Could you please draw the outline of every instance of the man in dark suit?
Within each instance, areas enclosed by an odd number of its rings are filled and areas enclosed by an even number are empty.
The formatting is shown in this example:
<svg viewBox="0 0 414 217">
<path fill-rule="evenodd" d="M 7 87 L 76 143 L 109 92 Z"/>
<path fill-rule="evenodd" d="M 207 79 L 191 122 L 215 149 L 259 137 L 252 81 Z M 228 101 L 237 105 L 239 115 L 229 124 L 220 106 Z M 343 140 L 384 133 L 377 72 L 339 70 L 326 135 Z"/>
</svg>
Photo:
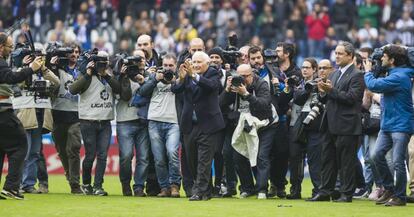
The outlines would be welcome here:
<svg viewBox="0 0 414 217">
<path fill-rule="evenodd" d="M 338 171 L 340 176 L 341 185 L 339 190 L 341 194 L 339 198 L 333 198 L 334 202 L 352 202 L 352 197 L 354 190 L 354 184 L 355 174 L 354 170 L 357 151 L 358 139 L 362 132 L 361 113 L 360 115 L 364 86 L 363 74 L 353 65 L 353 59 L 355 52 L 353 45 L 348 42 L 340 42 L 335 49 L 336 62 L 340 69 L 329 75 L 327 82 L 319 81 L 318 86 L 321 101 L 326 103 L 326 108 L 322 118 L 321 131 L 325 133 L 322 144 L 322 165 L 320 193 L 307 201 L 329 201 L 334 189 Z"/>
<path fill-rule="evenodd" d="M 179 77 L 171 89 L 173 93 L 184 93 L 184 99 L 181 117 L 180 126 L 184 139 L 187 161 L 190 172 L 194 178 L 194 184 L 192 190 L 192 195 L 189 201 L 207 200 L 211 198 L 211 190 L 209 187 L 209 182 L 211 174 L 211 165 L 215 149 L 215 145 L 219 142 L 220 136 L 220 132 L 224 127 L 224 121 L 220 110 L 218 97 L 220 86 L 220 81 L 217 69 L 209 66 L 210 59 L 206 53 L 197 50 L 192 57 L 192 62 L 188 60 L 179 67 Z"/>
</svg>

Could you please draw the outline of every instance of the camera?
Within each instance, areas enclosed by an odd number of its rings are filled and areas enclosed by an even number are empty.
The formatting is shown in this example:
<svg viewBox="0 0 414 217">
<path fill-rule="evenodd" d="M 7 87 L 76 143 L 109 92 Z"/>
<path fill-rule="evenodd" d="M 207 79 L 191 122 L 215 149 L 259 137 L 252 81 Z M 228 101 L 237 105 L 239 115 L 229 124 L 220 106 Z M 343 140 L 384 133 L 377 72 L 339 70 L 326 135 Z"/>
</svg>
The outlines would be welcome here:
<svg viewBox="0 0 414 217">
<path fill-rule="evenodd" d="M 317 91 L 317 83 L 322 80 L 322 81 L 326 82 L 326 79 L 318 78 L 311 80 L 306 82 L 304 85 L 304 89 L 309 92 L 313 91 Z"/>
<path fill-rule="evenodd" d="M 169 82 L 173 80 L 174 76 L 174 72 L 171 70 L 164 69 L 163 67 L 157 67 L 157 73 L 160 73 L 164 75 L 164 81 Z"/>
<path fill-rule="evenodd" d="M 58 58 L 56 65 L 61 68 L 63 68 L 69 65 L 69 59 L 68 55 L 72 53 L 73 53 L 73 48 L 69 47 L 63 47 L 59 45 L 56 43 L 49 45 L 48 49 L 46 51 L 46 62 L 49 63 L 52 57 L 57 56 Z"/>
<path fill-rule="evenodd" d="M 236 87 L 240 87 L 241 85 L 245 83 L 245 81 L 244 77 L 243 77 L 239 75 L 236 74 L 232 76 L 232 82 L 231 80 L 232 86 Z"/>
<path fill-rule="evenodd" d="M 122 54 L 117 54 L 115 58 L 115 63 L 113 68 L 114 70 L 114 74 L 119 75 L 120 72 L 123 65 L 124 65 L 128 68 L 126 70 L 126 74 L 129 78 L 133 79 L 132 78 L 136 77 L 136 75 L 140 74 L 139 64 L 141 63 L 142 59 L 142 57 L 140 56 L 129 56 L 125 53 L 120 53 Z"/>
<path fill-rule="evenodd" d="M 302 123 L 307 125 L 312 121 L 316 119 L 320 114 L 323 109 L 323 105 L 322 103 L 318 101 L 312 107 L 311 105 L 311 110 Z"/>
<path fill-rule="evenodd" d="M 381 59 L 383 55 L 383 48 L 375 48 L 373 52 L 369 57 L 369 61 L 370 61 L 373 63 L 372 68 L 372 72 L 375 78 L 381 77 L 385 77 L 386 75 L 386 68 L 382 66 L 382 62 Z"/>
<path fill-rule="evenodd" d="M 263 53 L 263 57 L 264 55 L 265 62 L 269 63 L 273 63 L 277 62 L 278 57 L 276 51 L 271 49 L 265 49 Z"/>
<path fill-rule="evenodd" d="M 293 87 L 291 88 L 298 86 L 300 82 L 301 79 L 297 76 L 295 75 L 293 75 L 287 78 L 287 85 L 288 83 L 289 87 Z"/>
</svg>

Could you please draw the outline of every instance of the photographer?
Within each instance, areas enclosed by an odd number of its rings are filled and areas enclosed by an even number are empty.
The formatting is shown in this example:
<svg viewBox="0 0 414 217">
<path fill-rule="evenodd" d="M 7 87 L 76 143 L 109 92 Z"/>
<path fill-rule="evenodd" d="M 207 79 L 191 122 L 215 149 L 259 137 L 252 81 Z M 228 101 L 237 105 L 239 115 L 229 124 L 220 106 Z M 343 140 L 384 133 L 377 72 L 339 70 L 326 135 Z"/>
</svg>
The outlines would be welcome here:
<svg viewBox="0 0 414 217">
<path fill-rule="evenodd" d="M 388 73 L 387 77 L 375 77 L 372 71 L 372 64 L 369 60 L 364 62 L 364 67 L 367 73 L 365 75 L 365 82 L 368 89 L 374 92 L 383 94 L 382 105 L 383 110 L 381 116 L 380 130 L 374 151 L 372 156 L 381 178 L 385 189 L 384 193 L 376 202 L 376 204 L 384 204 L 387 206 L 402 206 L 406 205 L 406 195 L 407 179 L 405 163 L 408 143 L 413 132 L 414 117 L 411 90 L 412 86 L 411 79 L 414 75 L 414 69 L 406 67 L 407 59 L 407 54 L 404 48 L 394 45 L 390 45 L 383 48 L 383 54 L 381 59 L 381 63 Z M 396 181 L 394 185 L 394 176 L 389 169 L 385 156 L 387 152 L 392 149 L 393 151 L 393 161 L 396 177 Z"/>
<path fill-rule="evenodd" d="M 135 157 L 136 159 L 133 190 L 135 196 L 145 196 L 144 189 L 145 182 L 147 178 L 148 172 L 150 142 L 148 132 L 147 121 L 138 116 L 139 110 L 145 109 L 147 108 L 140 108 L 133 105 L 134 95 L 144 82 L 145 67 L 146 59 L 143 50 L 135 50 L 133 53 L 133 57 L 139 57 L 140 62 L 132 61 L 131 65 L 128 60 L 128 66 L 122 62 L 121 66 L 119 80 L 121 87 L 121 91 L 118 97 L 116 106 L 117 136 L 119 145 L 120 171 L 119 175 L 122 187 L 123 196 L 132 196 L 131 183 L 132 171 L 131 167 L 132 159 L 134 156 L 134 148 L 135 150 Z"/>
<path fill-rule="evenodd" d="M 229 105 L 235 102 L 235 112 L 240 115 L 250 114 L 260 122 L 266 122 L 267 125 L 258 130 L 256 128 L 251 130 L 257 130 L 258 140 L 256 144 L 257 156 L 252 156 L 248 155 L 249 159 L 244 155 L 235 151 L 234 157 L 236 170 L 239 176 L 241 184 L 240 189 L 240 197 L 245 198 L 253 195 L 258 192 L 258 199 L 266 199 L 266 195 L 268 187 L 268 183 L 270 168 L 270 152 L 272 148 L 272 143 L 274 138 L 276 126 L 273 122 L 275 121 L 271 103 L 271 97 L 268 84 L 255 73 L 250 65 L 242 64 L 237 69 L 238 76 L 228 77 L 225 91 L 220 96 L 220 103 L 223 105 Z M 257 161 L 256 189 L 254 185 L 251 169 L 251 162 L 256 162 Z M 235 134 L 233 134 L 232 145 L 235 150 L 241 150 L 248 144 L 235 144 Z M 244 123 L 244 130 L 250 126 L 246 125 L 247 118 Z M 241 124 L 239 118 L 236 118 L 239 126 Z"/>
<path fill-rule="evenodd" d="M 219 74 L 215 68 L 209 66 L 210 59 L 206 53 L 197 50 L 192 57 L 192 61 L 188 60 L 179 67 L 179 75 L 177 80 L 173 84 L 171 89 L 174 94 L 183 93 L 183 106 L 180 123 L 180 129 L 183 133 L 186 159 L 190 173 L 193 177 L 194 184 L 192 190 L 192 194 L 190 201 L 208 200 L 212 197 L 209 187 L 209 181 L 211 177 L 211 165 L 214 154 L 215 146 L 219 141 L 219 133 L 224 127 L 224 121 L 220 110 L 218 96 L 220 88 Z"/>
<path fill-rule="evenodd" d="M 112 130 L 110 121 L 114 119 L 113 94 L 120 93 L 120 86 L 118 81 L 110 74 L 108 67 L 108 54 L 103 51 L 99 51 L 96 56 L 92 55 L 86 67 L 86 73 L 79 76 L 77 80 L 69 87 L 69 92 L 73 95 L 79 94 L 79 115 L 81 132 L 85 148 L 85 158 L 82 165 L 82 178 L 83 184 L 81 188 L 84 193 L 88 195 L 108 196 L 102 187 L 104 174 L 106 169 L 107 153 L 109 148 Z M 94 184 L 93 188 L 91 185 L 91 177 L 93 162 L 96 156 L 97 160 Z"/>
<path fill-rule="evenodd" d="M 13 108 L 17 111 L 16 115 L 21 121 L 26 131 L 26 135 L 28 139 L 28 153 L 26 157 L 23 172 L 23 176 L 21 188 L 25 193 L 48 193 L 48 185 L 47 180 L 39 180 L 39 188 L 37 191 L 34 187 L 38 178 L 38 163 L 40 159 L 42 150 L 42 134 L 52 131 L 53 127 L 53 121 L 51 111 L 51 102 L 50 95 L 54 92 L 55 88 L 59 88 L 60 82 L 58 77 L 43 64 L 41 70 L 21 84 L 21 91 L 16 91 L 12 100 L 13 104 Z M 34 60 L 32 56 L 27 55 L 23 59 L 23 69 Z M 38 51 L 44 51 L 41 46 L 34 48 Z M 56 58 L 50 61 L 55 61 L 58 59 Z"/>
<path fill-rule="evenodd" d="M 24 196 L 19 192 L 22 176 L 22 172 L 25 158 L 27 154 L 27 140 L 24 128 L 20 120 L 16 116 L 13 111 L 11 98 L 13 92 L 8 84 L 16 84 L 21 82 L 32 76 L 33 73 L 38 71 L 43 67 L 42 58 L 40 57 L 35 58 L 32 63 L 29 64 L 29 67 L 21 68 L 14 72 L 8 65 L 6 61 L 14 47 L 12 37 L 0 31 L 0 142 L 0 152 L 3 156 L 0 156 L 1 164 L 2 165 L 4 155 L 7 155 L 9 168 L 5 183 L 1 192 L 0 199 L 5 197 L 23 200 Z"/>
<path fill-rule="evenodd" d="M 234 130 L 233 124 L 229 122 L 227 116 L 230 110 L 230 106 L 225 106 L 219 105 L 222 112 L 226 127 L 223 131 L 221 137 L 221 141 L 217 145 L 216 150 L 214 156 L 214 172 L 213 197 L 219 197 L 223 196 L 228 197 L 236 194 L 236 190 L 237 178 L 235 173 L 231 147 L 231 136 Z M 216 47 L 209 50 L 208 53 L 211 60 L 210 66 L 213 66 L 217 68 L 219 72 L 221 88 L 220 93 L 226 88 L 226 84 L 227 78 L 232 74 L 224 69 L 223 68 L 224 64 L 223 51 L 220 47 Z M 226 172 L 227 185 L 228 189 L 226 192 L 222 192 L 221 186 L 223 182 L 224 171 Z M 224 169 L 225 165 L 226 166 L 225 171 Z"/>
<path fill-rule="evenodd" d="M 286 197 L 289 199 L 301 199 L 301 186 L 304 176 L 304 161 L 306 155 L 307 157 L 307 162 L 312 183 L 313 184 L 312 195 L 316 195 L 318 193 L 320 182 L 320 169 L 321 165 L 320 160 L 320 152 L 321 152 L 319 127 L 321 118 L 321 114 L 323 111 L 323 105 L 318 100 L 317 80 L 316 78 L 318 67 L 316 60 L 312 58 L 305 58 L 301 68 L 304 81 L 295 92 L 293 103 L 301 107 L 301 112 L 294 126 L 291 130 L 290 136 L 292 137 L 289 150 L 290 154 L 289 168 L 290 172 L 291 194 Z"/>
<path fill-rule="evenodd" d="M 83 193 L 80 188 L 80 159 L 81 137 L 78 109 L 78 96 L 69 93 L 69 87 L 79 75 L 79 72 L 76 65 L 81 49 L 79 45 L 74 43 L 69 46 L 74 50 L 71 54 L 68 54 L 68 59 L 67 63 L 64 63 L 63 58 L 56 65 L 52 65 L 52 68 L 56 68 L 53 72 L 59 77 L 61 85 L 56 94 L 52 99 L 52 113 L 54 122 L 53 127 L 52 136 L 55 143 L 58 154 L 61 161 L 68 181 L 71 189 L 71 194 L 81 194 Z"/>
<path fill-rule="evenodd" d="M 161 192 L 156 196 L 161 197 L 180 197 L 179 191 L 181 182 L 179 152 L 180 134 L 177 116 L 176 101 L 175 94 L 171 92 L 171 83 L 175 81 L 176 57 L 172 54 L 168 54 L 163 57 L 163 68 L 150 76 L 148 80 L 142 86 L 139 90 L 140 95 L 152 98 L 149 105 L 148 120 L 149 120 L 148 127 L 149 136 L 151 141 L 151 149 L 154 156 L 155 166 L 159 184 L 161 188 Z"/>
</svg>

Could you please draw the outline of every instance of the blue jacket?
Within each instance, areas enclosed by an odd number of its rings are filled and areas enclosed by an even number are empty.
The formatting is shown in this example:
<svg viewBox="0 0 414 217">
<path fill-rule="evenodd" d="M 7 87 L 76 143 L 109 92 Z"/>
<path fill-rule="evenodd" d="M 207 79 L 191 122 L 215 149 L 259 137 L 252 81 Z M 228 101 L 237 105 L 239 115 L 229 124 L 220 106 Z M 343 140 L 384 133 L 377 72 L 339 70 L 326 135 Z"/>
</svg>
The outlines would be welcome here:
<svg viewBox="0 0 414 217">
<path fill-rule="evenodd" d="M 365 82 L 368 89 L 377 93 L 383 93 L 381 120 L 381 130 L 387 132 L 401 132 L 414 133 L 414 118 L 412 96 L 412 86 L 411 79 L 414 75 L 414 68 L 405 68 L 395 67 L 390 70 L 388 76 L 381 78 L 375 78 L 371 72 L 366 73 L 365 78 Z"/>
</svg>

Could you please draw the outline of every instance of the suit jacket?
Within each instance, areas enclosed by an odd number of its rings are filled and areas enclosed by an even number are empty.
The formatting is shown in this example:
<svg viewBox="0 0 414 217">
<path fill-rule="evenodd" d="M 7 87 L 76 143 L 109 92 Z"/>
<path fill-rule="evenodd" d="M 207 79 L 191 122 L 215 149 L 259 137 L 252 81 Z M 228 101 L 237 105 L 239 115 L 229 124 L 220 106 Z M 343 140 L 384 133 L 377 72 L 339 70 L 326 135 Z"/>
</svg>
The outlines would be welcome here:
<svg viewBox="0 0 414 217">
<path fill-rule="evenodd" d="M 224 120 L 219 105 L 219 97 L 220 84 L 218 71 L 214 67 L 209 67 L 205 73 L 201 75 L 198 82 L 186 75 L 184 82 L 179 84 L 176 83 L 172 85 L 171 90 L 175 93 L 183 93 L 184 97 L 180 124 L 181 131 L 185 134 L 190 133 L 193 127 L 192 115 L 194 110 L 197 118 L 197 123 L 200 127 L 202 132 L 208 134 L 216 132 L 224 128 Z"/>
<path fill-rule="evenodd" d="M 362 124 L 361 113 L 363 93 L 365 88 L 363 77 L 363 73 L 357 70 L 354 65 L 351 65 L 342 76 L 339 81 L 337 81 L 341 73 L 342 72 L 338 70 L 331 74 L 328 79 L 332 81 L 333 89 L 323 97 L 319 99 L 326 104 L 326 108 L 322 118 L 321 131 L 327 130 L 334 135 L 362 135 Z"/>
</svg>

